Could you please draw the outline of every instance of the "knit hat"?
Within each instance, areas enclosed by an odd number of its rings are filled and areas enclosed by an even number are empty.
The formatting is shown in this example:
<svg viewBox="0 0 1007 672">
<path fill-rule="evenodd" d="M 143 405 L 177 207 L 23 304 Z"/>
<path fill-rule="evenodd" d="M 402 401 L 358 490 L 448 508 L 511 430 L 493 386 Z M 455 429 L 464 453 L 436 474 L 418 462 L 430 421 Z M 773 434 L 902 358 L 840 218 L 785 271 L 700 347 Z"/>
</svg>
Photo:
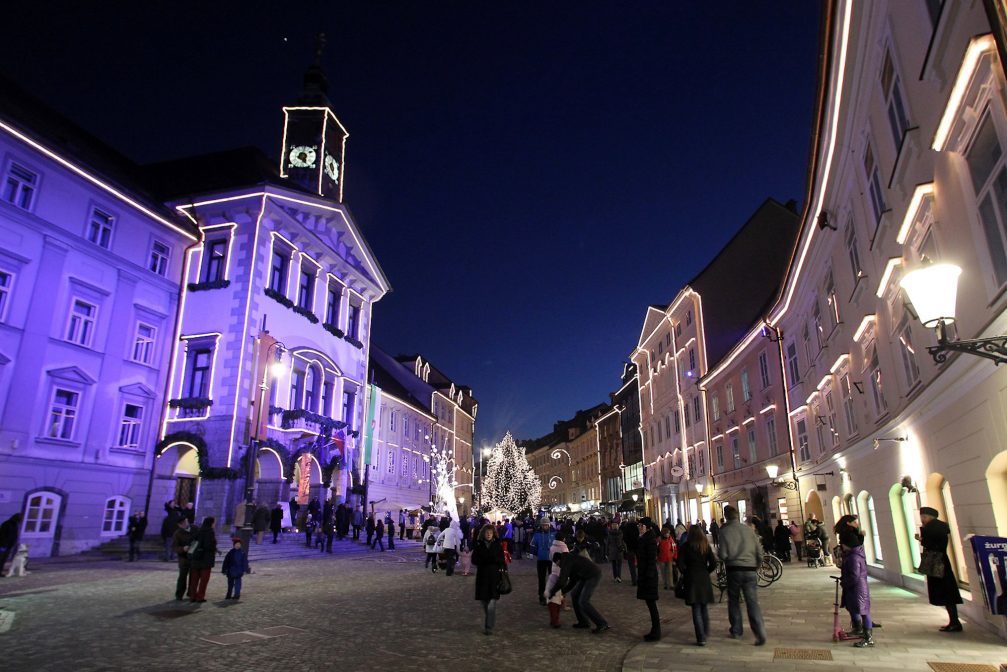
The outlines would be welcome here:
<svg viewBox="0 0 1007 672">
<path fill-rule="evenodd" d="M 920 515 L 929 515 L 935 518 L 939 518 L 939 512 L 935 508 L 929 507 L 920 507 Z"/>
</svg>

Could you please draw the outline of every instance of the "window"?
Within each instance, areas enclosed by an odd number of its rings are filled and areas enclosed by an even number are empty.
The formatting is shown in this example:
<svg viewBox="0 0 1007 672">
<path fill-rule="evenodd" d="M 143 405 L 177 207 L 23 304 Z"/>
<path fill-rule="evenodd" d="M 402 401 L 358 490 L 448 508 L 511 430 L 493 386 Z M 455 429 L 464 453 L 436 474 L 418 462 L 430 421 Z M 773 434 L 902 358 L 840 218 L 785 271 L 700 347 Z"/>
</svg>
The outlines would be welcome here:
<svg viewBox="0 0 1007 672">
<path fill-rule="evenodd" d="M 119 428 L 117 446 L 123 448 L 139 449 L 140 445 L 140 437 L 142 428 L 143 414 L 143 407 L 135 404 L 127 403 L 124 404 Z"/>
<path fill-rule="evenodd" d="M 359 321 L 361 308 L 359 304 L 351 302 L 349 305 L 347 324 L 347 335 L 354 339 L 358 338 Z"/>
<path fill-rule="evenodd" d="M 271 266 L 269 288 L 281 294 L 286 294 L 287 275 L 290 261 L 290 255 L 288 251 L 274 249 L 272 257 L 272 262 Z"/>
<path fill-rule="evenodd" d="M 758 460 L 756 438 L 756 431 L 755 431 L 754 425 L 749 427 L 747 433 L 749 453 L 749 464 L 755 464 Z"/>
<path fill-rule="evenodd" d="M 33 495 L 29 498 L 23 526 L 23 534 L 27 536 L 53 536 L 55 530 L 61 498 L 54 493 L 41 492 Z"/>
<path fill-rule="evenodd" d="M 732 452 L 734 467 L 735 469 L 740 468 L 741 464 L 740 444 L 739 440 L 738 433 L 734 433 L 731 439 Z"/>
<path fill-rule="evenodd" d="M 663 341 L 659 341 L 658 346 L 658 351 L 659 355 L 662 355 L 664 351 L 664 345 Z"/>
<path fill-rule="evenodd" d="M 881 184 L 879 169 L 875 161 L 873 151 L 869 141 L 865 146 L 864 166 L 872 208 L 876 223 L 880 222 L 881 217 L 887 207 L 884 200 Z"/>
<path fill-rule="evenodd" d="M 825 433 L 826 431 L 826 420 L 821 414 L 821 409 L 820 404 L 816 402 L 812 407 L 812 414 L 814 418 L 814 422 L 820 455 L 826 452 L 827 445 Z"/>
<path fill-rule="evenodd" d="M 839 436 L 837 427 L 836 409 L 834 403 L 832 385 L 830 382 L 825 388 L 824 395 L 828 417 L 828 427 L 831 437 L 830 441 L 833 448 L 838 447 L 839 443 Z"/>
<path fill-rule="evenodd" d="M 768 362 L 767 353 L 764 351 L 760 353 L 759 358 L 758 358 L 762 389 L 768 388 L 770 384 Z"/>
<path fill-rule="evenodd" d="M 682 333 L 682 326 L 680 322 L 675 324 L 674 328 L 675 336 L 677 337 L 681 337 Z"/>
<path fill-rule="evenodd" d="M 333 382 L 327 381 L 322 384 L 322 391 L 320 413 L 327 417 L 331 417 L 333 392 Z"/>
<path fill-rule="evenodd" d="M 806 419 L 802 418 L 796 421 L 796 426 L 800 460 L 802 463 L 811 459 L 807 430 Z"/>
<path fill-rule="evenodd" d="M 104 509 L 102 528 L 102 535 L 112 536 L 125 533 L 129 510 L 129 504 L 127 500 L 121 497 L 113 497 L 106 501 Z"/>
<path fill-rule="evenodd" d="M 11 163 L 4 186 L 3 198 L 7 202 L 28 211 L 32 206 L 34 194 L 38 184 L 38 175 L 19 164 Z"/>
<path fill-rule="evenodd" d="M 317 395 L 317 379 L 314 367 L 309 366 L 305 372 L 304 381 L 304 408 L 309 411 L 313 412 L 317 412 L 317 407 L 316 403 Z"/>
<path fill-rule="evenodd" d="M 687 428 L 691 426 L 691 421 L 688 402 L 683 405 L 683 410 L 685 425 Z"/>
<path fill-rule="evenodd" d="M 715 393 L 711 395 L 711 408 L 712 412 L 713 420 L 716 421 L 720 419 L 720 410 L 719 399 L 718 395 Z"/>
<path fill-rule="evenodd" d="M 733 384 L 729 383 L 725 386 L 726 413 L 732 413 L 735 411 L 735 407 L 733 391 Z"/>
<path fill-rule="evenodd" d="M 391 432 L 395 432 L 396 426 L 396 420 L 397 412 L 393 410 L 390 414 L 389 425 L 389 429 Z"/>
<path fill-rule="evenodd" d="M 863 268 L 860 260 L 854 223 L 852 217 L 848 223 L 845 236 L 845 241 L 852 274 L 855 285 L 863 275 Z"/>
<path fill-rule="evenodd" d="M 827 303 L 829 307 L 828 311 L 831 322 L 829 326 L 830 332 L 841 322 L 839 310 L 838 296 L 835 285 L 834 278 L 831 269 L 827 274 L 824 289 L 827 299 Z"/>
<path fill-rule="evenodd" d="M 802 340 L 809 368 L 811 367 L 815 360 L 814 354 L 812 350 L 810 336 L 810 330 L 808 324 L 804 323 L 802 330 Z"/>
<path fill-rule="evenodd" d="M 878 527 L 874 501 L 872 496 L 868 495 L 866 499 L 871 538 L 875 561 L 879 563 L 883 562 L 883 555 L 880 540 L 880 531 Z"/>
<path fill-rule="evenodd" d="M 161 276 L 166 276 L 170 254 L 170 247 L 166 244 L 156 240 L 152 242 L 149 262 L 148 266 L 149 270 Z"/>
<path fill-rule="evenodd" d="M 405 480 L 408 475 L 408 470 L 409 462 L 408 457 L 404 450 L 403 452 L 402 458 L 400 461 L 401 466 L 400 469 L 400 479 Z"/>
<path fill-rule="evenodd" d="M 879 416 L 887 411 L 887 404 L 883 393 L 882 378 L 876 346 L 872 344 L 870 347 L 870 355 L 864 372 L 866 377 L 870 379 L 871 397 L 875 416 Z"/>
<path fill-rule="evenodd" d="M 155 327 L 142 323 L 137 323 L 136 330 L 132 352 L 132 360 L 139 363 L 146 364 L 151 364 L 153 359 L 153 355 L 156 332 Z"/>
<path fill-rule="evenodd" d="M 800 381 L 800 376 L 798 362 L 798 355 L 796 343 L 792 341 L 787 344 L 786 348 L 787 366 L 789 373 L 790 382 L 791 386 L 797 385 Z"/>
<path fill-rule="evenodd" d="M 902 488 L 900 499 L 901 503 L 902 522 L 904 526 L 907 537 L 911 558 L 913 571 L 920 566 L 921 556 L 919 542 L 915 537 L 918 532 L 915 522 L 917 519 L 917 513 L 916 495 Z"/>
<path fill-rule="evenodd" d="M 94 332 L 97 307 L 80 299 L 75 299 L 72 306 L 65 340 L 90 348 Z"/>
<path fill-rule="evenodd" d="M 749 381 L 749 376 L 747 370 L 741 372 L 741 381 L 743 401 L 748 402 L 751 398 L 751 393 Z"/>
<path fill-rule="evenodd" d="M 394 474 L 395 461 L 394 450 L 388 450 L 387 457 L 387 473 Z"/>
<path fill-rule="evenodd" d="M 689 366 L 690 370 L 695 371 L 696 367 L 696 361 L 695 352 L 694 348 L 689 348 Z"/>
<path fill-rule="evenodd" d="M 13 274 L 5 271 L 0 271 L 0 320 L 4 320 L 6 313 L 6 309 L 9 304 L 13 286 Z"/>
<path fill-rule="evenodd" d="M 815 343 L 817 347 L 817 352 L 821 352 L 823 345 L 823 337 L 824 331 L 820 304 L 817 298 L 813 301 L 812 310 L 813 328 Z"/>
<path fill-rule="evenodd" d="M 914 387 L 919 380 L 920 374 L 912 341 L 911 327 L 909 320 L 908 315 L 903 315 L 902 319 L 897 329 L 897 337 L 900 345 L 899 349 L 903 366 L 903 373 L 905 378 L 907 389 Z"/>
<path fill-rule="evenodd" d="M 206 272 L 204 278 L 204 282 L 212 282 L 224 280 L 226 261 L 227 240 L 223 239 L 216 239 L 207 243 L 207 251 Z"/>
<path fill-rule="evenodd" d="M 75 421 L 77 416 L 80 394 L 74 391 L 60 388 L 55 388 L 53 395 L 46 435 L 50 438 L 73 440 Z"/>
<path fill-rule="evenodd" d="M 664 420 L 665 430 L 665 434 L 669 439 L 671 436 L 671 418 L 670 414 L 665 416 Z M 608 433 L 606 430 L 606 434 Z"/>
<path fill-rule="evenodd" d="M 724 470 L 723 445 L 718 445 L 715 450 L 716 454 L 717 465 L 719 469 Z"/>
<path fill-rule="evenodd" d="M 655 424 L 657 424 L 657 442 L 659 443 L 663 440 L 662 435 L 662 425 L 659 421 Z"/>
<path fill-rule="evenodd" d="M 300 273 L 300 277 L 298 295 L 298 306 L 307 310 L 312 310 L 313 308 L 315 273 L 302 269 Z"/>
<path fill-rule="evenodd" d="M 686 326 L 688 326 L 692 324 L 692 314 L 691 310 L 688 310 L 686 316 Z"/>
<path fill-rule="evenodd" d="M 339 314 L 339 306 L 341 298 L 341 292 L 339 286 L 330 282 L 327 289 L 326 302 L 325 323 L 333 327 L 337 326 Z"/>
<path fill-rule="evenodd" d="M 87 239 L 92 243 L 106 249 L 110 248 L 112 234 L 114 223 L 114 216 L 94 207 L 91 212 L 87 230 Z"/>
<path fill-rule="evenodd" d="M 303 409 L 303 397 L 305 372 L 300 370 L 292 370 L 291 379 L 290 398 L 289 405 L 290 409 Z"/>
<path fill-rule="evenodd" d="M 895 70 L 890 48 L 885 50 L 880 80 L 887 109 L 887 114 L 895 146 L 897 150 L 901 147 L 906 132 L 909 128 L 909 123 L 899 77 Z"/>
<path fill-rule="evenodd" d="M 192 351 L 188 390 L 187 396 L 191 398 L 208 398 L 210 383 L 210 372 L 212 351 L 208 348 L 201 348 Z"/>
<path fill-rule="evenodd" d="M 344 390 L 343 395 L 342 420 L 352 429 L 354 414 L 355 392 L 351 390 Z"/>
<path fill-rule="evenodd" d="M 995 282 L 998 287 L 1007 282 L 1007 242 L 1004 235 L 1007 230 L 1007 213 L 1004 209 L 1007 204 L 1007 170 L 1003 166 L 1002 157 L 1003 153 L 994 128 L 991 116 L 987 114 L 981 123 L 966 156 L 978 204 L 979 217 L 986 240 L 994 275 Z"/>
<path fill-rule="evenodd" d="M 855 435 L 858 431 L 857 419 L 855 413 L 853 397 L 852 386 L 848 372 L 844 372 L 840 378 L 840 387 L 843 398 L 844 413 L 847 426 L 848 435 Z"/>
<path fill-rule="evenodd" d="M 674 424 L 675 434 L 679 434 L 681 431 L 681 421 L 677 409 L 673 413 L 673 420 Z"/>
<path fill-rule="evenodd" d="M 693 414 L 695 419 L 697 423 L 702 420 L 701 411 L 701 401 L 699 396 L 693 397 Z"/>
<path fill-rule="evenodd" d="M 778 454 L 778 448 L 775 423 L 775 417 L 771 414 L 766 417 L 766 424 L 769 452 L 770 456 L 774 456 Z"/>
</svg>

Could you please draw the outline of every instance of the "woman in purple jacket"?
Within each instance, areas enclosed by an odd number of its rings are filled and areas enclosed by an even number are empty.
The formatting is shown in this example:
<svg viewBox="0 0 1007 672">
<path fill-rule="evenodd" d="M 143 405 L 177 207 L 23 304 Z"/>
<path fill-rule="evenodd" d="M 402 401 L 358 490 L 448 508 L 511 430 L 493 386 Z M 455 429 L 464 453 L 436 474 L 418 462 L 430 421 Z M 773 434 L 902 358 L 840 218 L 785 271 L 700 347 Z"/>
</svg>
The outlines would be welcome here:
<svg viewBox="0 0 1007 672">
<path fill-rule="evenodd" d="M 843 589 L 842 604 L 850 612 L 854 625 L 854 633 L 862 630 L 863 640 L 854 644 L 856 648 L 873 647 L 875 643 L 873 636 L 873 625 L 870 613 L 870 595 L 866 559 L 864 548 L 864 533 L 860 530 L 858 517 L 854 515 L 845 515 L 839 520 L 834 529 L 842 550 L 841 585 Z"/>
</svg>

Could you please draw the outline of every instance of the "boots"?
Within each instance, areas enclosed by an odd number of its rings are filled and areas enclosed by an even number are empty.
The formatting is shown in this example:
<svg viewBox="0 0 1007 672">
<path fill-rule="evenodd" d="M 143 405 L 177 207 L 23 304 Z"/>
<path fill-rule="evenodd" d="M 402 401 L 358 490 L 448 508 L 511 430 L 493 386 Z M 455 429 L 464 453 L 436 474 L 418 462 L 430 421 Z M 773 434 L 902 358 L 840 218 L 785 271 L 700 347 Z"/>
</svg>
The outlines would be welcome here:
<svg viewBox="0 0 1007 672">
<path fill-rule="evenodd" d="M 872 633 L 872 629 L 864 629 L 864 636 L 863 640 L 854 644 L 854 647 L 858 648 L 873 647 L 875 646 L 875 641 Z"/>
</svg>

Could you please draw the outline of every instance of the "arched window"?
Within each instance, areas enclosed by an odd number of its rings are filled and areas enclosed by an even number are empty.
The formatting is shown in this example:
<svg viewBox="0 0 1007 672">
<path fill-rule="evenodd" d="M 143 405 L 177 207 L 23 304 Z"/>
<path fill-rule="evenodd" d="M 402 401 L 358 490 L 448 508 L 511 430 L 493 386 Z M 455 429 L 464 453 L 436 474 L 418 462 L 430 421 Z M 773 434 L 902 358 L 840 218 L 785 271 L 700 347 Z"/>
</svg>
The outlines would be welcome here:
<svg viewBox="0 0 1007 672">
<path fill-rule="evenodd" d="M 857 509 L 856 502 L 852 494 L 845 495 L 843 500 L 844 510 L 844 514 L 855 515 L 859 515 Z"/>
<path fill-rule="evenodd" d="M 304 392 L 304 408 L 309 411 L 313 412 L 317 412 L 316 376 L 314 367 L 309 365 L 305 373 Z"/>
<path fill-rule="evenodd" d="M 940 473 L 932 473 L 927 480 L 926 487 L 929 504 L 938 510 L 940 519 L 947 523 L 950 528 L 950 541 L 947 551 L 954 573 L 959 582 L 967 586 L 968 576 L 957 519 L 951 492 L 951 487 L 947 480 Z"/>
<path fill-rule="evenodd" d="M 911 492 L 900 483 L 892 485 L 889 496 L 899 553 L 902 573 L 907 574 L 916 573 L 920 562 L 920 548 L 919 543 L 915 536 L 919 531 L 917 494 L 915 490 Z"/>
<path fill-rule="evenodd" d="M 57 522 L 61 497 L 55 493 L 45 491 L 34 494 L 29 497 L 23 523 L 22 534 L 27 537 L 49 537 L 54 536 Z"/>
<path fill-rule="evenodd" d="M 883 555 L 880 542 L 880 537 L 873 497 L 866 491 L 861 491 L 856 500 L 857 507 L 859 511 L 861 528 L 865 535 L 865 550 L 869 561 L 878 564 L 883 564 Z"/>
<path fill-rule="evenodd" d="M 102 536 L 115 536 L 123 534 L 126 530 L 126 524 L 129 514 L 130 503 L 126 498 L 117 496 L 111 498 L 106 501 L 104 510 L 102 528 L 101 532 Z"/>
</svg>

